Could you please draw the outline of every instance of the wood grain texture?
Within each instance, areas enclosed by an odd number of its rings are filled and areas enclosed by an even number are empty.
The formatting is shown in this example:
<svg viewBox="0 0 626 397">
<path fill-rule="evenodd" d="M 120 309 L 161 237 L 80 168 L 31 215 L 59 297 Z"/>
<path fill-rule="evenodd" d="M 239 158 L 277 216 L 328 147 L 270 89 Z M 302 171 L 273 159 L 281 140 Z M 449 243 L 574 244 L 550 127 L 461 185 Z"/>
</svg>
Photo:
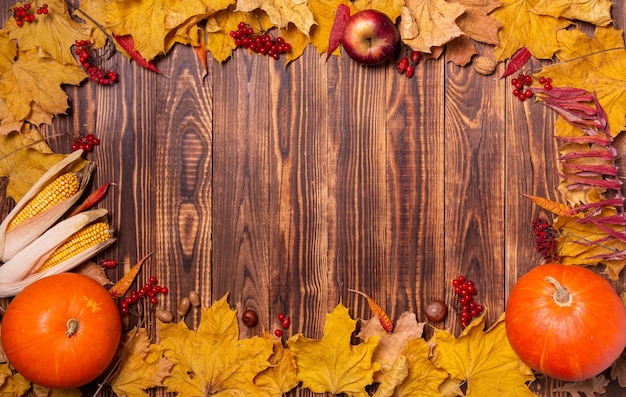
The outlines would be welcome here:
<svg viewBox="0 0 626 397">
<path fill-rule="evenodd" d="M 158 305 L 174 311 L 178 298 L 198 290 L 205 307 L 227 294 L 232 308 L 256 310 L 261 320 L 255 328 L 242 327 L 242 337 L 280 328 L 277 315 L 284 312 L 293 319 L 286 336 L 300 332 L 311 338 L 322 337 L 326 313 L 342 302 L 356 319 L 373 316 L 365 300 L 347 289 L 357 289 L 370 295 L 395 319 L 408 310 L 424 322 L 423 309 L 431 299 L 454 300 L 451 280 L 462 273 L 477 282 L 478 298 L 488 309 L 488 323 L 494 323 L 504 310 L 507 296 L 515 280 L 542 261 L 535 249 L 531 220 L 545 214 L 522 195 L 527 194 L 557 199 L 556 148 L 553 136 L 554 113 L 532 100 L 521 103 L 512 96 L 509 81 L 480 76 L 469 67 L 457 67 L 444 58 L 420 63 L 412 80 L 398 74 L 393 63 L 371 67 L 359 65 L 346 56 L 327 59 L 310 46 L 297 61 L 287 65 L 241 50 L 221 65 L 209 57 L 206 72 L 193 50 L 179 45 L 156 63 L 163 75 L 151 73 L 117 55 L 103 65 L 119 71 L 120 83 L 106 88 L 91 83 L 65 88 L 70 98 L 68 114 L 41 129 L 55 151 L 68 152 L 73 136 L 92 132 L 103 141 L 89 157 L 99 165 L 93 179 L 94 187 L 110 181 L 116 183 L 101 205 L 109 210 L 119 241 L 98 258 L 117 258 L 125 265 L 108 273 L 114 280 L 147 253 L 153 252 L 136 281 L 140 287 L 153 274 L 172 291 Z M 541 397 L 567 395 L 551 391 L 563 383 L 540 376 L 531 387 Z M 444 323 L 432 325 L 461 332 L 454 309 Z M 618 26 L 626 24 L 626 10 L 617 6 L 612 10 Z M 192 328 L 200 321 L 197 308 L 183 319 Z M 147 305 L 146 325 L 156 337 L 154 318 Z M 5 215 L 14 203 L 0 200 L 0 213 Z M 623 390 L 612 384 L 606 396 L 620 396 Z M 624 291 L 626 282 L 623 276 L 612 284 Z M 296 390 L 289 396 L 313 396 L 306 390 Z M 615 144 L 621 153 L 626 149 L 622 136 Z M 0 10 L 5 15 L 10 3 L 2 0 Z"/>
</svg>

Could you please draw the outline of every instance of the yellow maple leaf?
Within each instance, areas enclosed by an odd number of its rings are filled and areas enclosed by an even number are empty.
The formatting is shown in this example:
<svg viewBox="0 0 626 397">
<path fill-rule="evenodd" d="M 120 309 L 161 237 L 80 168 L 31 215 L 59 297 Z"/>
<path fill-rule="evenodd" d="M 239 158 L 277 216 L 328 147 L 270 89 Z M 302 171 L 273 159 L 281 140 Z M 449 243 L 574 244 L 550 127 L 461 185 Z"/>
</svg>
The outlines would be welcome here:
<svg viewBox="0 0 626 397">
<path fill-rule="evenodd" d="M 295 356 L 293 352 L 285 348 L 281 340 L 266 333 L 262 336 L 271 341 L 274 348 L 274 353 L 269 359 L 271 366 L 256 376 L 254 382 L 257 386 L 266 391 L 270 395 L 274 397 L 281 397 L 297 386 L 299 382 L 296 375 L 296 365 Z"/>
<path fill-rule="evenodd" d="M 439 47 L 464 34 L 455 21 L 460 16 L 465 12 L 465 7 L 457 3 L 446 2 L 445 0 L 407 0 L 402 11 L 399 27 L 400 34 L 404 43 L 414 50 L 426 53 L 431 53 L 433 47 Z"/>
<path fill-rule="evenodd" d="M 431 346 L 422 338 L 416 338 L 408 341 L 402 352 L 402 356 L 406 357 L 409 370 L 406 378 L 401 381 L 396 387 L 394 396 L 399 397 L 407 396 L 416 397 L 420 397 L 439 396 L 440 387 L 449 376 L 446 371 L 436 367 L 430 359 Z"/>
<path fill-rule="evenodd" d="M 299 30 L 307 36 L 311 28 L 316 22 L 306 0 L 238 0 L 236 10 L 244 12 L 252 12 L 256 9 L 261 9 L 267 13 L 272 24 L 280 28 L 286 28 L 290 22 Z"/>
<path fill-rule="evenodd" d="M 579 20 L 591 23 L 600 26 L 606 26 L 611 23 L 611 0 L 539 0 L 534 6 L 533 11 L 538 14 L 575 20 Z"/>
<path fill-rule="evenodd" d="M 2 381 L 0 384 L 0 396 L 20 397 L 26 394 L 26 393 L 31 387 L 31 383 L 19 373 L 14 373 L 7 362 L 3 364 L 0 364 L 0 380 Z"/>
<path fill-rule="evenodd" d="M 10 18 L 4 26 L 10 37 L 18 42 L 21 51 L 36 50 L 42 50 L 52 58 L 62 63 L 77 64 L 71 50 L 77 40 L 89 39 L 92 28 L 88 25 L 74 21 L 69 14 L 66 2 L 62 0 L 47 0 L 49 13 L 41 15 L 36 19 L 36 23 L 27 23 L 17 27 L 15 18 Z"/>
<path fill-rule="evenodd" d="M 389 369 L 383 381 L 379 385 L 373 397 L 390 397 L 394 396 L 396 387 L 402 383 L 409 375 L 409 364 L 406 356 L 401 355 L 397 358 Z"/>
<path fill-rule="evenodd" d="M 150 339 L 145 328 L 140 329 L 133 329 L 126 334 L 123 344 L 124 348 L 124 354 L 121 359 L 119 364 L 119 368 L 115 375 L 109 382 L 112 389 L 118 397 L 128 396 L 132 397 L 139 396 L 148 396 L 146 389 L 158 386 L 163 386 L 163 379 L 170 375 L 170 370 L 173 364 L 162 356 L 163 352 L 158 345 L 151 344 Z"/>
<path fill-rule="evenodd" d="M 531 397 L 535 395 L 527 388 L 527 383 L 535 379 L 531 369 L 522 363 L 512 349 L 507 339 L 504 320 L 504 315 L 489 329 L 485 333 L 485 315 L 471 322 L 458 338 L 448 331 L 437 329 L 430 341 L 434 344 L 433 359 L 434 364 L 446 371 L 455 379 L 464 380 L 467 385 L 466 397 L 477 397 L 505 395 L 509 397 Z"/>
<path fill-rule="evenodd" d="M 256 337 L 239 340 L 239 328 L 236 312 L 228 306 L 226 295 L 209 308 L 202 308 L 200 322 L 195 332 L 189 329 L 183 320 L 176 324 L 166 324 L 159 322 L 158 327 L 160 339 L 159 347 L 163 350 L 164 356 L 174 364 L 171 370 L 172 376 L 165 378 L 163 382 L 169 392 L 176 392 L 184 396 L 202 396 L 218 394 L 222 392 L 236 395 L 270 396 L 253 382 L 255 377 L 270 366 L 269 359 L 273 352 L 273 345 L 268 339 Z"/>
<path fill-rule="evenodd" d="M 564 61 L 580 57 L 586 55 L 606 50 L 624 47 L 623 30 L 616 29 L 612 26 L 607 27 L 596 27 L 592 38 L 590 37 L 579 28 L 559 31 L 556 36 L 559 42 L 559 49 L 556 54 L 559 60 Z"/>
<path fill-rule="evenodd" d="M 498 32 L 499 43 L 495 48 L 495 55 L 498 62 L 508 59 L 521 48 L 525 47 L 536 57 L 542 59 L 550 59 L 559 48 L 559 44 L 557 40 L 557 32 L 571 24 L 570 20 L 563 18 L 557 18 L 547 15 L 540 15 L 533 11 L 536 4 L 541 0 L 502 0 L 502 5 L 489 14 L 503 25 Z"/>
<path fill-rule="evenodd" d="M 6 100 L 8 109 L 15 119 L 22 122 L 28 121 L 36 125 L 43 123 L 50 124 L 54 116 L 58 114 L 64 114 L 68 108 L 68 96 L 60 86 L 69 84 L 77 85 L 88 76 L 81 67 L 75 64 L 65 64 L 46 56 L 42 56 L 35 50 L 19 51 L 17 60 L 13 62 L 11 69 L 3 74 L 0 83 L 0 96 Z"/>
<path fill-rule="evenodd" d="M 105 29 L 119 36 L 131 35 L 134 40 L 134 47 L 147 61 L 153 60 L 157 56 L 166 53 L 178 39 L 175 32 L 182 26 L 186 26 L 177 33 L 188 32 L 187 24 L 190 19 L 198 20 L 207 18 L 220 10 L 226 9 L 229 5 L 234 4 L 236 0 L 190 0 L 186 1 L 170 0 L 125 1 L 102 2 L 98 0 L 82 0 L 81 9 L 88 15 L 99 22 Z M 183 41 L 189 40 L 186 37 Z"/>
<path fill-rule="evenodd" d="M 324 329 L 324 336 L 320 340 L 309 339 L 298 333 L 287 340 L 287 344 L 290 350 L 295 353 L 297 365 L 297 376 L 302 382 L 303 387 L 307 388 L 316 393 L 330 392 L 335 394 L 344 393 L 350 396 L 368 397 L 365 387 L 373 382 L 373 373 L 380 369 L 380 364 L 372 362 L 372 356 L 379 339 L 377 336 L 371 337 L 357 345 L 351 345 L 351 336 L 356 326 L 356 321 L 349 316 L 347 308 L 339 303 L 332 312 L 327 314 Z"/>
<path fill-rule="evenodd" d="M 8 177 L 8 184 L 6 192 L 7 196 L 12 198 L 17 202 L 48 169 L 67 155 L 53 153 L 37 130 L 26 128 L 20 133 L 14 132 L 7 135 L 0 135 L 0 177 Z M 81 167 L 85 165 L 83 162 L 76 163 Z"/>
<path fill-rule="evenodd" d="M 373 356 L 373 361 L 381 364 L 381 371 L 376 372 L 374 378 L 375 382 L 381 382 L 401 354 L 407 342 L 412 339 L 421 338 L 425 323 L 418 323 L 416 317 L 415 313 L 407 312 L 403 312 L 395 323 L 393 332 L 387 332 L 382 326 L 377 316 L 372 317 L 368 320 L 362 320 L 359 333 L 357 335 L 360 339 L 365 340 L 373 336 L 378 336 L 380 339 Z"/>
<path fill-rule="evenodd" d="M 400 15 L 405 4 L 405 0 L 355 0 L 354 5 L 357 10 L 374 9 L 382 12 L 386 14 L 391 20 L 395 22 Z"/>
</svg>

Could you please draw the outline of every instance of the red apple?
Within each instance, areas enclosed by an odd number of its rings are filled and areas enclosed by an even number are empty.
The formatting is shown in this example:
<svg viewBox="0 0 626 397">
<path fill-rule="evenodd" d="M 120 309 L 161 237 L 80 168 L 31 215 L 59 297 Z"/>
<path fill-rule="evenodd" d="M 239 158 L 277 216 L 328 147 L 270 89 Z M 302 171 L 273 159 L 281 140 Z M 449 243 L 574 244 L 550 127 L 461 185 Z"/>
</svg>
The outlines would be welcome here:
<svg viewBox="0 0 626 397">
<path fill-rule="evenodd" d="M 383 62 L 390 58 L 397 49 L 400 38 L 399 32 L 394 24 L 386 14 L 372 9 L 366 9 L 358 12 L 352 15 L 346 23 L 342 34 L 341 43 L 344 49 L 349 56 L 356 61 L 365 64 L 378 64 Z"/>
</svg>

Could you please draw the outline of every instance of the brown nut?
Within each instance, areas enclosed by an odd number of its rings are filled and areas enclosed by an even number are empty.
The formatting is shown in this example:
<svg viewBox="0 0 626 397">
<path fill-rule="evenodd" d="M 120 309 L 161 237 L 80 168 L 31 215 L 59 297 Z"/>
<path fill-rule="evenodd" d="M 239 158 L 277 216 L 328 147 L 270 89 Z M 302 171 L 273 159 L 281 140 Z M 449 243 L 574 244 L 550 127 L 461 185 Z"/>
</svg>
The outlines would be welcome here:
<svg viewBox="0 0 626 397">
<path fill-rule="evenodd" d="M 251 309 L 247 309 L 249 310 L 244 311 L 241 318 L 242 322 L 242 323 L 248 327 L 254 327 L 258 322 L 258 317 L 257 313 L 253 310 Z"/>
<path fill-rule="evenodd" d="M 162 322 L 167 323 L 171 322 L 173 319 L 173 315 L 170 311 L 162 309 L 158 309 L 155 314 L 158 320 Z"/>
<path fill-rule="evenodd" d="M 443 301 L 439 300 L 435 300 L 430 302 L 425 309 L 425 314 L 429 321 L 434 322 L 438 322 L 442 321 L 446 318 L 447 312 L 447 306 Z"/>
<path fill-rule="evenodd" d="M 200 297 L 197 291 L 192 291 L 189 293 L 189 297 L 190 303 L 193 307 L 198 307 L 202 304 L 201 303 Z"/>
<path fill-rule="evenodd" d="M 177 314 L 180 316 L 185 316 L 188 312 L 190 308 L 190 301 L 188 297 L 184 297 L 179 300 L 177 307 Z"/>
<path fill-rule="evenodd" d="M 473 61 L 473 67 L 475 71 L 483 75 L 490 75 L 495 71 L 497 64 L 495 61 L 490 58 L 484 56 L 480 56 Z"/>
</svg>

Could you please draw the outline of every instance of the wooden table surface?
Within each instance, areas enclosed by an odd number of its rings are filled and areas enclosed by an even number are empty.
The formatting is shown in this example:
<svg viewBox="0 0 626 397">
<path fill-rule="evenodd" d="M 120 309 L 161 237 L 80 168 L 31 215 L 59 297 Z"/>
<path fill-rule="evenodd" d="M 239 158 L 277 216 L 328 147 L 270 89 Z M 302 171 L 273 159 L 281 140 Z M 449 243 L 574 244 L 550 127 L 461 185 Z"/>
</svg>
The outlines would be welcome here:
<svg viewBox="0 0 626 397">
<path fill-rule="evenodd" d="M 487 319 L 490 324 L 502 314 L 509 291 L 518 278 L 543 260 L 535 249 L 531 221 L 541 213 L 523 194 L 559 199 L 553 136 L 554 113 L 533 101 L 521 102 L 512 96 L 510 82 L 479 75 L 470 67 L 458 67 L 442 59 L 420 63 L 413 80 L 397 74 L 393 64 L 373 67 L 361 66 L 345 56 L 326 59 L 310 47 L 301 58 L 288 65 L 241 50 L 221 65 L 209 57 L 207 75 L 190 47 L 177 46 L 156 64 L 164 75 L 156 75 L 116 55 L 105 66 L 118 70 L 121 82 L 107 88 L 91 83 L 65 88 L 71 98 L 69 113 L 43 129 L 55 151 L 69 152 L 73 134 L 95 133 L 102 142 L 88 157 L 98 164 L 92 184 L 116 183 L 101 205 L 108 209 L 119 241 L 99 257 L 123 260 L 127 266 L 154 250 L 138 278 L 140 286 L 153 274 L 172 291 L 161 305 L 174 310 L 178 297 L 196 289 L 207 306 L 227 293 L 232 307 L 255 309 L 261 318 L 254 332 L 276 329 L 278 313 L 289 313 L 293 322 L 287 334 L 301 332 L 314 339 L 322 336 L 325 314 L 342 301 L 354 318 L 372 316 L 366 302 L 347 288 L 368 292 L 393 318 L 408 310 L 424 322 L 423 309 L 431 299 L 453 300 L 452 279 L 462 274 L 475 281 L 479 299 L 488 309 Z M 539 396 L 566 396 L 550 390 L 562 383 L 540 376 L 532 387 Z M 612 7 L 617 27 L 626 26 L 625 7 Z M 459 320 L 453 313 L 441 327 L 460 332 Z M 613 382 L 607 396 L 621 396 L 625 392 Z M 622 292 L 626 285 L 624 273 L 613 285 Z M 4 21 L 11 2 L 3 1 L 0 12 Z M 192 326 L 199 320 L 196 313 L 185 320 Z M 120 267 L 109 276 L 117 278 L 124 271 Z M 302 389 L 291 395 L 311 395 Z M 5 200 L 2 211 L 13 205 Z"/>
</svg>

